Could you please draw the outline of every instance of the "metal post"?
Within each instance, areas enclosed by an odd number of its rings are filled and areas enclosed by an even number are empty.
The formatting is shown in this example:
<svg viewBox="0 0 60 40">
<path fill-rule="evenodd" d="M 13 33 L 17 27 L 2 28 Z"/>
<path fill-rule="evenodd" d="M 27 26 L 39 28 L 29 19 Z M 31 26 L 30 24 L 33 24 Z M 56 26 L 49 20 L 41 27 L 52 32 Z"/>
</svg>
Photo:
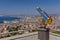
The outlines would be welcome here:
<svg viewBox="0 0 60 40">
<path fill-rule="evenodd" d="M 49 40 L 49 28 L 39 28 L 38 31 L 38 39 L 41 40 Z"/>
</svg>

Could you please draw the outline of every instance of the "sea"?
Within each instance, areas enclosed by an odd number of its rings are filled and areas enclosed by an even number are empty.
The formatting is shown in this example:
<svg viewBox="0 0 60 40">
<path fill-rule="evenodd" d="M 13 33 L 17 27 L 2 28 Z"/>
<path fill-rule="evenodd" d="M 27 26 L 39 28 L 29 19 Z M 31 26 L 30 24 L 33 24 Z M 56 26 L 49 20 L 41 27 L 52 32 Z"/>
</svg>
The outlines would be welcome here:
<svg viewBox="0 0 60 40">
<path fill-rule="evenodd" d="M 5 21 L 10 21 L 15 20 L 18 19 L 16 20 L 21 19 L 17 17 L 5 16 L 0 16 L 0 23 L 3 23 Z"/>
</svg>

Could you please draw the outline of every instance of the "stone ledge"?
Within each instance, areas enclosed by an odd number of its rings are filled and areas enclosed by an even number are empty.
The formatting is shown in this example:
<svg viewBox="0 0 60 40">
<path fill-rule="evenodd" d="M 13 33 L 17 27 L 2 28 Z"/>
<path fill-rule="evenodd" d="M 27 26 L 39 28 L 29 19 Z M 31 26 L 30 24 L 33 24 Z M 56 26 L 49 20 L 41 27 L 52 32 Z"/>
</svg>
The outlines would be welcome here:
<svg viewBox="0 0 60 40">
<path fill-rule="evenodd" d="M 34 35 L 38 35 L 38 32 L 35 32 L 27 34 L 18 35 L 10 37 L 0 39 L 1 40 L 10 40 L 22 38 L 32 36 Z"/>
</svg>

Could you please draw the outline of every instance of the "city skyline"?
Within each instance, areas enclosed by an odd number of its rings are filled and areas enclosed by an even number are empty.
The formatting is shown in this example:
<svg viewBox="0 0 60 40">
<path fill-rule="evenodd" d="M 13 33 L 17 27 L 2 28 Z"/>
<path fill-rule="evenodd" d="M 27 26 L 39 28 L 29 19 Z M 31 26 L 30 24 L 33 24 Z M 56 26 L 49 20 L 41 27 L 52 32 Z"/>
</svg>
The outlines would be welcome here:
<svg viewBox="0 0 60 40">
<path fill-rule="evenodd" d="M 45 11 L 48 13 L 46 14 L 55 14 L 53 13 L 57 14 L 55 13 L 60 13 L 60 7 L 59 3 L 60 5 L 60 0 L 0 0 L 0 15 L 38 15 L 40 14 L 36 11 L 36 7 L 38 5 L 42 10 L 42 8 L 46 10 Z"/>
</svg>

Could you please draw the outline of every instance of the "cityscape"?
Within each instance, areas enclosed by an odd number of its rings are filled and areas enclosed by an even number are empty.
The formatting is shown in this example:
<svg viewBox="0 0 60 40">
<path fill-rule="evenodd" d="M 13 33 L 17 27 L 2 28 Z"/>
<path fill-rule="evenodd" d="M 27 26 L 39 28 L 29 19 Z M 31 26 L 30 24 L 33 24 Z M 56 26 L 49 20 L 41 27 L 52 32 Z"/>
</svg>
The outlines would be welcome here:
<svg viewBox="0 0 60 40">
<path fill-rule="evenodd" d="M 40 23 L 38 22 L 42 22 L 41 21 L 42 18 L 39 16 L 36 17 L 35 15 L 35 17 L 31 16 L 25 16 L 24 18 L 12 20 L 13 21 L 5 21 L 2 23 L 0 23 L 0 36 L 1 38 L 6 37 L 9 35 L 10 36 L 15 33 L 9 34 L 5 35 L 7 34 L 2 35 L 4 34 L 2 33 L 6 33 L 16 31 L 22 30 L 26 30 L 28 31 L 23 31 L 19 33 L 18 32 L 14 35 L 20 34 L 19 35 L 22 33 L 23 34 L 32 32 L 36 32 L 39 27 L 40 27 Z M 54 16 L 56 15 L 52 16 L 53 22 L 53 23 L 48 26 L 47 27 L 51 29 L 50 32 L 59 31 L 60 31 L 60 27 L 59 23 L 60 19 L 59 20 L 60 16 L 60 15 L 58 15 Z M 38 19 L 39 19 L 41 20 L 39 21 Z"/>
<path fill-rule="evenodd" d="M 48 40 L 49 39 L 49 40 L 60 40 L 60 7 L 57 7 L 57 6 L 59 6 L 60 1 L 56 1 L 56 0 L 55 1 L 54 0 L 53 1 L 52 0 L 50 2 L 47 0 L 46 1 L 45 0 L 30 0 L 29 2 L 28 0 L 24 0 L 23 1 L 21 0 L 20 2 L 19 0 L 15 0 L 15 1 L 14 0 L 6 0 L 6 1 L 1 1 L 0 4 L 2 6 L 0 7 L 1 9 L 0 9 L 0 40 Z M 47 27 L 49 31 L 47 32 L 47 31 L 45 31 L 45 28 L 47 30 Z M 52 2 L 50 6 L 50 2 Z M 46 2 L 49 2 L 49 3 L 46 3 Z M 45 4 L 48 4 L 45 6 Z M 55 4 L 56 4 L 56 7 L 55 7 Z M 36 7 L 38 5 L 39 7 Z M 41 29 L 44 31 L 41 31 Z M 45 1 L 45 3 L 43 3 Z M 54 3 L 53 2 L 54 1 Z M 40 3 L 40 2 L 42 2 Z M 46 7 L 46 6 L 48 6 Z M 41 9 L 40 8 L 41 7 Z M 39 13 L 41 13 L 39 14 Z M 42 35 L 44 35 L 42 36 Z M 53 3 L 53 4 L 52 3 Z M 51 5 L 52 5 L 52 6 Z M 54 5 L 54 6 L 53 5 Z M 50 7 L 51 6 L 51 7 Z M 56 7 L 57 7 L 57 8 Z M 41 31 L 41 32 L 40 31 Z M 41 38 L 40 38 L 41 37 Z"/>
</svg>

